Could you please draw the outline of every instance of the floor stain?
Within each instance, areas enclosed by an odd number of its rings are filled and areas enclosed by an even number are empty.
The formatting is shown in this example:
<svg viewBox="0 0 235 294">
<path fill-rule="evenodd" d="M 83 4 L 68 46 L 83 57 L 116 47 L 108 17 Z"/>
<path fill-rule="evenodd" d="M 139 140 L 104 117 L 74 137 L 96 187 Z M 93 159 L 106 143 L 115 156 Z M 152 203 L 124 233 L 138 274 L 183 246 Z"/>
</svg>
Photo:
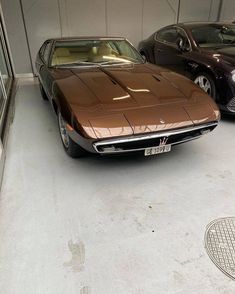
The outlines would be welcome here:
<svg viewBox="0 0 235 294">
<path fill-rule="evenodd" d="M 232 173 L 228 170 L 224 170 L 222 174 L 219 175 L 220 178 L 225 179 L 226 179 L 232 176 Z"/>
<path fill-rule="evenodd" d="M 180 272 L 174 271 L 173 273 L 174 279 L 178 282 L 182 282 L 183 281 L 183 277 L 182 274 L 178 273 Z"/>
<path fill-rule="evenodd" d="M 85 257 L 85 247 L 83 243 L 83 242 L 76 243 L 71 240 L 68 243 L 68 247 L 71 253 L 71 260 L 68 262 L 64 263 L 64 266 L 69 267 L 75 272 L 79 272 L 83 270 L 84 269 Z M 87 292 L 80 292 L 83 294 L 87 294 Z"/>
<path fill-rule="evenodd" d="M 176 259 L 175 260 L 175 261 L 183 266 L 194 262 L 199 260 L 200 259 L 204 257 L 204 254 L 201 254 L 197 257 L 188 259 L 184 261 L 180 261 Z"/>
<path fill-rule="evenodd" d="M 55 178 L 54 175 L 52 179 L 53 191 L 52 193 L 54 205 L 55 211 L 56 212 L 58 212 L 58 202 L 56 188 Z"/>
<path fill-rule="evenodd" d="M 87 286 L 85 286 L 80 289 L 80 294 L 91 294 L 91 289 Z"/>
</svg>

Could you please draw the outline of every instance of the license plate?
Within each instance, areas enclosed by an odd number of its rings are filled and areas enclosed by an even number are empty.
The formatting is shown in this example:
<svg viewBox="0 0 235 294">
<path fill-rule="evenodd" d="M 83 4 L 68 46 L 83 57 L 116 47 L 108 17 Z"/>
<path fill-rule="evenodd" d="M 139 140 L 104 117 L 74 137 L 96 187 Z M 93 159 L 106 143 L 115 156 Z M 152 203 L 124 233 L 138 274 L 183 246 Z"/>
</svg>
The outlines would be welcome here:
<svg viewBox="0 0 235 294">
<path fill-rule="evenodd" d="M 170 152 L 171 150 L 171 146 L 170 144 L 168 145 L 160 146 L 148 148 L 145 149 L 145 151 L 144 155 L 147 156 L 163 153 Z"/>
</svg>

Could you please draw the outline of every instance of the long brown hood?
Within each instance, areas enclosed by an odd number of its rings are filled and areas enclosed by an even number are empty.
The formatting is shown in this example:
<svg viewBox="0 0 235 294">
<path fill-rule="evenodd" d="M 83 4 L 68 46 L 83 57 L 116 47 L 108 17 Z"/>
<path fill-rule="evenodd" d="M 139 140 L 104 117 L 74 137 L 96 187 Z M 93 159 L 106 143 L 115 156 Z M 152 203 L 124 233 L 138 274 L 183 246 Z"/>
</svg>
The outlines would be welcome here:
<svg viewBox="0 0 235 294">
<path fill-rule="evenodd" d="M 187 79 L 177 74 L 150 64 L 144 64 L 140 65 L 127 65 L 116 67 L 99 67 L 67 70 L 61 69 L 57 70 L 57 84 L 66 100 L 69 106 L 88 136 L 96 138 L 104 138 L 150 132 L 187 126 L 211 120 L 216 120 L 215 105 L 208 95 Z"/>
<path fill-rule="evenodd" d="M 152 106 L 178 102 L 186 101 L 187 97 L 174 85 L 161 75 L 150 71 L 142 66 L 141 71 L 137 71 L 136 68 L 116 68 L 118 69 L 105 67 L 92 72 L 83 72 L 73 71 L 86 86 L 97 98 L 97 103 L 102 104 L 103 108 L 109 110 L 117 110 L 125 108 L 147 107 Z"/>
</svg>

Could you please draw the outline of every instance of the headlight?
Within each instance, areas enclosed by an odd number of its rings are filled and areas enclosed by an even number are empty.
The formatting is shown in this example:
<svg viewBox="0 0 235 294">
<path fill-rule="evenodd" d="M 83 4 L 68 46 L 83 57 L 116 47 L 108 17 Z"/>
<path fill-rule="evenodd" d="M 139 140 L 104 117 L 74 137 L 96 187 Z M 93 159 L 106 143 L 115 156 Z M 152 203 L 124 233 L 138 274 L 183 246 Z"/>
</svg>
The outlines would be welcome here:
<svg viewBox="0 0 235 294">
<path fill-rule="evenodd" d="M 234 70 L 231 72 L 232 75 L 232 79 L 235 83 L 235 70 Z"/>
</svg>

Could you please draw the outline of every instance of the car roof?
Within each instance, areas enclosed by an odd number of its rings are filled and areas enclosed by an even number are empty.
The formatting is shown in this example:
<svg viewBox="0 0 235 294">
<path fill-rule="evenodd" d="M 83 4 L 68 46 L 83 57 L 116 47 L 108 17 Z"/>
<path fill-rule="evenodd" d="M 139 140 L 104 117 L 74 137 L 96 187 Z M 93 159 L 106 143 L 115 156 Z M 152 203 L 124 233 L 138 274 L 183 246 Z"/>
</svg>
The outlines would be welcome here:
<svg viewBox="0 0 235 294">
<path fill-rule="evenodd" d="M 48 41 L 68 41 L 85 40 L 125 40 L 125 38 L 123 37 L 117 37 L 101 36 L 78 36 L 80 37 L 75 36 L 73 37 L 68 37 L 56 38 L 52 38 L 45 40 Z"/>
<path fill-rule="evenodd" d="M 234 25 L 234 24 L 227 22 L 198 22 L 194 21 L 196 22 L 184 22 L 176 24 L 178 26 L 184 28 L 189 28 L 189 29 L 197 27 L 201 27 L 207 25 L 211 26 L 216 25 L 222 25 L 220 26 L 229 25 Z"/>
</svg>

